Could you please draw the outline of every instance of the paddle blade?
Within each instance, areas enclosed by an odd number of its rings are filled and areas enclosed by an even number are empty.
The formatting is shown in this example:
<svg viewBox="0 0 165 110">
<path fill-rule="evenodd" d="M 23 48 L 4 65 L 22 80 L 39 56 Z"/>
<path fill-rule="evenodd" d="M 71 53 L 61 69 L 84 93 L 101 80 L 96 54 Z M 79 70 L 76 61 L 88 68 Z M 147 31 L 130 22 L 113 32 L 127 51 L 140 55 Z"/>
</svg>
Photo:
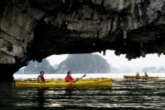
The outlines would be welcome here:
<svg viewBox="0 0 165 110">
<path fill-rule="evenodd" d="M 86 77 L 86 74 L 84 74 L 83 77 Z"/>
</svg>

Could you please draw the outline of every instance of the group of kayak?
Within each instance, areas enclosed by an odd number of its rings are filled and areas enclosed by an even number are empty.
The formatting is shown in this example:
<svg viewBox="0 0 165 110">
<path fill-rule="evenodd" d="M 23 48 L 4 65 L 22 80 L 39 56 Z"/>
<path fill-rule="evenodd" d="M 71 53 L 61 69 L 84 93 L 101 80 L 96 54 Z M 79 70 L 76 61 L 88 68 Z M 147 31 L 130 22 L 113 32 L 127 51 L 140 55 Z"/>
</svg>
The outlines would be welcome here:
<svg viewBox="0 0 165 110">
<path fill-rule="evenodd" d="M 61 87 L 70 88 L 77 87 L 82 88 L 86 87 L 91 88 L 99 88 L 108 87 L 112 86 L 112 82 L 113 82 L 112 78 L 106 78 L 102 79 L 102 78 L 94 80 L 93 79 L 83 80 L 79 80 L 86 76 L 86 75 L 85 73 L 82 77 L 78 78 L 73 78 L 72 75 L 71 71 L 68 71 L 65 77 L 64 76 L 64 80 L 56 81 L 46 81 L 44 77 L 44 71 L 41 71 L 37 78 L 37 82 L 31 82 L 27 81 L 29 82 L 16 81 L 15 83 L 15 87 L 58 87 L 56 88 Z M 155 76 L 148 76 L 147 72 L 146 74 L 145 72 L 144 75 L 140 75 L 138 72 L 136 75 L 124 75 L 124 78 L 127 79 L 156 79 L 159 77 Z"/>
<path fill-rule="evenodd" d="M 139 73 L 136 73 L 136 75 L 124 75 L 124 78 L 127 79 L 157 79 L 159 77 L 157 76 L 149 76 L 145 71 L 144 75 L 140 75 Z"/>
</svg>

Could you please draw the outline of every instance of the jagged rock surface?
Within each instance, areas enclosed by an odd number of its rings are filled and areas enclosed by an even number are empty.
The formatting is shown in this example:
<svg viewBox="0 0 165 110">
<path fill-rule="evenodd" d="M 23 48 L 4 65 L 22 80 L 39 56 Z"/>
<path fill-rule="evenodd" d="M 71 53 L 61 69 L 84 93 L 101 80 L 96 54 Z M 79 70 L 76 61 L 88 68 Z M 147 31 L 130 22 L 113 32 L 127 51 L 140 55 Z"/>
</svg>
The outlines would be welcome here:
<svg viewBox="0 0 165 110">
<path fill-rule="evenodd" d="M 106 49 L 111 49 L 115 50 L 115 55 L 125 54 L 128 59 L 136 58 L 141 56 L 145 57 L 146 54 L 151 53 L 159 53 L 157 54 L 165 53 L 164 47 L 165 47 L 164 37 L 165 33 L 165 0 L 57 0 L 0 0 L 0 5 L 0 69 L 3 69 L 7 71 L 3 75 L 5 78 L 12 79 L 11 75 L 21 67 L 27 64 L 28 60 L 35 60 L 40 61 L 44 58 L 52 54 L 75 53 L 87 53 L 99 51 L 104 51 L 104 54 Z"/>
<path fill-rule="evenodd" d="M 28 65 L 22 68 L 14 74 L 38 74 L 41 72 L 39 71 L 44 71 L 46 73 L 54 73 L 55 71 L 55 70 L 52 65 L 51 65 L 47 59 L 43 59 L 45 60 L 42 60 L 42 62 L 33 61 L 29 61 Z"/>
<path fill-rule="evenodd" d="M 56 71 L 56 73 L 65 73 L 65 74 L 69 71 L 71 71 L 73 73 L 110 73 L 110 67 L 108 63 L 105 59 L 100 56 L 96 54 L 72 54 L 67 57 L 67 59 L 60 63 Z"/>
</svg>

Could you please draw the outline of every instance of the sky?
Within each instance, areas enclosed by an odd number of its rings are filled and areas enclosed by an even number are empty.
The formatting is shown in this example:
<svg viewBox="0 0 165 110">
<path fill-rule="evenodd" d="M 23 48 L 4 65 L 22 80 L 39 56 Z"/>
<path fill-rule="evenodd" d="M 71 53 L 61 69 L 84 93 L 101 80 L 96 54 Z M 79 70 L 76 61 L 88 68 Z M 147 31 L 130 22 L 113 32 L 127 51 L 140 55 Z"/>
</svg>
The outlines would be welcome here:
<svg viewBox="0 0 165 110">
<path fill-rule="evenodd" d="M 165 56 L 163 55 L 158 56 L 157 54 L 147 54 L 144 58 L 142 57 L 135 59 L 130 60 L 130 61 L 126 58 L 125 57 L 125 53 L 124 55 L 116 56 L 114 53 L 114 51 L 108 50 L 106 51 L 106 55 L 103 55 L 103 53 L 94 53 L 92 54 L 97 54 L 101 56 L 105 59 L 106 59 L 108 63 L 110 63 L 113 67 L 117 67 L 118 68 L 127 66 L 128 67 L 150 67 L 154 66 L 157 67 L 161 67 L 161 66 L 165 67 Z M 48 59 L 51 65 L 58 64 L 67 58 L 68 54 L 63 54 L 61 55 L 53 55 L 46 58 L 47 59 Z"/>
</svg>

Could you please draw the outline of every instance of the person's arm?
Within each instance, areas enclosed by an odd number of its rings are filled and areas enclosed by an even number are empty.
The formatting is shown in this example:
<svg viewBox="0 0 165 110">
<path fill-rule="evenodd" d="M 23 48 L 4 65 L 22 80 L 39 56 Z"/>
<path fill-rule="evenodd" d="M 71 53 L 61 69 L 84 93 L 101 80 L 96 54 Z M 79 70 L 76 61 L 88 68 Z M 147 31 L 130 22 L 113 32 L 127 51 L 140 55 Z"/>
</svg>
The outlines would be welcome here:
<svg viewBox="0 0 165 110">
<path fill-rule="evenodd" d="M 42 80 L 41 77 L 38 77 L 38 82 L 40 82 L 41 84 Z"/>
<path fill-rule="evenodd" d="M 44 77 L 43 76 L 43 81 L 45 84 L 46 81 Z"/>
<path fill-rule="evenodd" d="M 45 83 L 45 78 L 43 76 L 39 76 L 41 77 L 41 82 L 44 83 Z"/>
</svg>

